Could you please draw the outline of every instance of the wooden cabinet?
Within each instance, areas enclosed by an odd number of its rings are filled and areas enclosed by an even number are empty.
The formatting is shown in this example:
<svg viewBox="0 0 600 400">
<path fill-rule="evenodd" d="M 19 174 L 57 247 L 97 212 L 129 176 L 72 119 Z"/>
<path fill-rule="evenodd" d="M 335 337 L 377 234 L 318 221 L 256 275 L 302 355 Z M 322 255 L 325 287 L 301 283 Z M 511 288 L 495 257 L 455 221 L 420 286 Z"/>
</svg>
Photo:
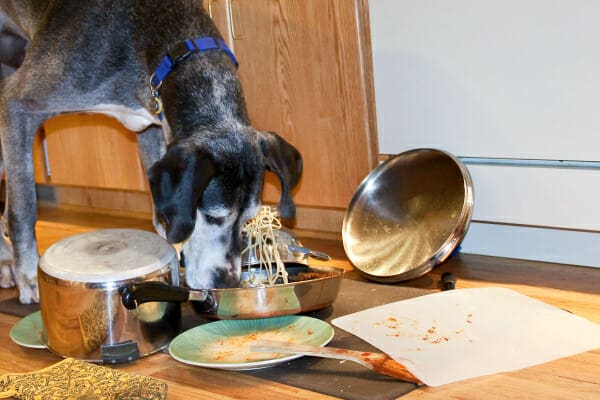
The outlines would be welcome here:
<svg viewBox="0 0 600 400">
<path fill-rule="evenodd" d="M 276 131 L 299 149 L 304 159 L 304 176 L 293 198 L 299 206 L 345 209 L 358 185 L 377 163 L 378 155 L 376 133 L 367 0 L 205 0 L 205 6 L 236 54 L 240 64 L 239 71 L 250 116 L 254 126 L 260 129 Z M 270 176 L 265 187 L 265 201 L 277 201 L 279 190 L 277 180 Z"/>
<path fill-rule="evenodd" d="M 52 118 L 46 121 L 34 144 L 34 153 L 36 182 L 46 184 L 143 191 L 148 190 L 146 177 L 139 158 L 135 133 L 126 129 L 116 120 L 103 115 L 77 114 L 70 114 Z"/>
</svg>

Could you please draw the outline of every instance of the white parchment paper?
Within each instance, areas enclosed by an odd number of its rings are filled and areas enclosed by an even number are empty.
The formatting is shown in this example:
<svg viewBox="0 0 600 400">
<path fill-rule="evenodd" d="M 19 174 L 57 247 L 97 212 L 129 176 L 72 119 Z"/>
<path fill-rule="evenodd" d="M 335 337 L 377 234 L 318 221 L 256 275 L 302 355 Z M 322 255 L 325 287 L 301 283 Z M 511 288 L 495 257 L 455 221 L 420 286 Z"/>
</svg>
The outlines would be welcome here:
<svg viewBox="0 0 600 400">
<path fill-rule="evenodd" d="M 476 288 L 446 291 L 388 304 L 337 318 L 332 321 L 334 325 L 355 335 L 375 346 L 405 366 L 428 386 L 438 386 L 470 378 L 523 368 L 595 349 L 600 347 L 600 325 L 555 307 L 505 288 Z"/>
</svg>

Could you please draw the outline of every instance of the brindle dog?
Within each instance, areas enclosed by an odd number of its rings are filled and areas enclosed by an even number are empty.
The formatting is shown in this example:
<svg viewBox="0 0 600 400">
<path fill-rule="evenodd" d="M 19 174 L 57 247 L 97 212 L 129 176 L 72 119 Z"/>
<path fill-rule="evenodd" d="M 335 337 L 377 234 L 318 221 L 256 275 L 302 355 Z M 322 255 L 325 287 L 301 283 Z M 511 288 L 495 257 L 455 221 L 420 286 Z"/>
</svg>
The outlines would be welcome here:
<svg viewBox="0 0 600 400">
<path fill-rule="evenodd" d="M 275 133 L 260 131 L 251 126 L 236 69 L 236 61 L 198 0 L 98 0 L 91 2 L 76 0 L 0 0 L 0 24 L 18 28 L 28 43 L 24 59 L 17 70 L 0 81 L 0 128 L 3 163 L 6 172 L 7 200 L 4 217 L 13 254 L 12 271 L 4 269 L 3 284 L 16 283 L 22 303 L 38 302 L 36 270 L 38 253 L 34 227 L 37 216 L 32 154 L 33 137 L 45 120 L 55 115 L 73 112 L 103 113 L 116 118 L 128 128 L 138 133 L 139 154 L 148 176 L 154 204 L 156 230 L 172 243 L 181 243 L 186 266 L 186 283 L 193 288 L 232 287 L 238 285 L 240 274 L 241 227 L 258 210 L 265 170 L 273 171 L 280 179 L 282 191 L 279 207 L 282 217 L 291 219 L 296 211 L 290 193 L 301 177 L 302 161 L 299 151 Z"/>
</svg>

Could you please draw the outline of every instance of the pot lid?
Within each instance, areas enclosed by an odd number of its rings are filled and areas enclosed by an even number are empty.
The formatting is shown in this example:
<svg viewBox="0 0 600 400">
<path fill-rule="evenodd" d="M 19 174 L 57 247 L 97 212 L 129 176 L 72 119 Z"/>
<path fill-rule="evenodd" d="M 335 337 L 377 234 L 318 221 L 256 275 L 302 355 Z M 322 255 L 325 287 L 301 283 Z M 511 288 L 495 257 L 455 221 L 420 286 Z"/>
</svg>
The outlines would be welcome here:
<svg viewBox="0 0 600 400">
<path fill-rule="evenodd" d="M 40 260 L 39 266 L 47 274 L 58 279 L 80 282 L 107 282 L 123 280 L 140 277 L 158 270 L 177 260 L 177 255 L 174 249 L 165 239 L 151 232 L 132 229 L 105 229 L 74 235 L 61 240 L 53 244 L 45 251 Z"/>
<path fill-rule="evenodd" d="M 472 181 L 467 169 L 457 158 L 443 151 L 432 149 L 416 149 L 396 155 L 376 167 L 363 181 L 355 192 L 344 217 L 342 232 L 344 249 L 350 261 L 366 277 L 375 281 L 390 282 L 407 280 L 423 275 L 448 257 L 460 243 L 466 233 L 472 212 L 473 200 Z"/>
</svg>

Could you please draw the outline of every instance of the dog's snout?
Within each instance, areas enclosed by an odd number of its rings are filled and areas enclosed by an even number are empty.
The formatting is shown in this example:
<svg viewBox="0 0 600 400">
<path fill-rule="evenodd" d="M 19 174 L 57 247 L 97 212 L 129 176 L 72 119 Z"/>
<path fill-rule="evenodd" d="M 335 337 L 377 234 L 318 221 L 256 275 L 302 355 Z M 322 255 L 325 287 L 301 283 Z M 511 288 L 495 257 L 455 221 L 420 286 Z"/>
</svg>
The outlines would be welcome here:
<svg viewBox="0 0 600 400">
<path fill-rule="evenodd" d="M 224 268 L 219 268 L 214 270 L 213 279 L 214 284 L 215 288 L 234 288 L 239 287 L 240 281 L 240 274 L 235 272 L 231 266 L 228 266 Z"/>
<path fill-rule="evenodd" d="M 195 225 L 195 220 L 191 219 L 177 218 L 173 218 L 171 223 L 167 223 L 165 226 L 166 236 L 168 241 L 173 244 L 177 243 L 181 243 L 188 239 L 192 233 L 194 229 Z"/>
</svg>

